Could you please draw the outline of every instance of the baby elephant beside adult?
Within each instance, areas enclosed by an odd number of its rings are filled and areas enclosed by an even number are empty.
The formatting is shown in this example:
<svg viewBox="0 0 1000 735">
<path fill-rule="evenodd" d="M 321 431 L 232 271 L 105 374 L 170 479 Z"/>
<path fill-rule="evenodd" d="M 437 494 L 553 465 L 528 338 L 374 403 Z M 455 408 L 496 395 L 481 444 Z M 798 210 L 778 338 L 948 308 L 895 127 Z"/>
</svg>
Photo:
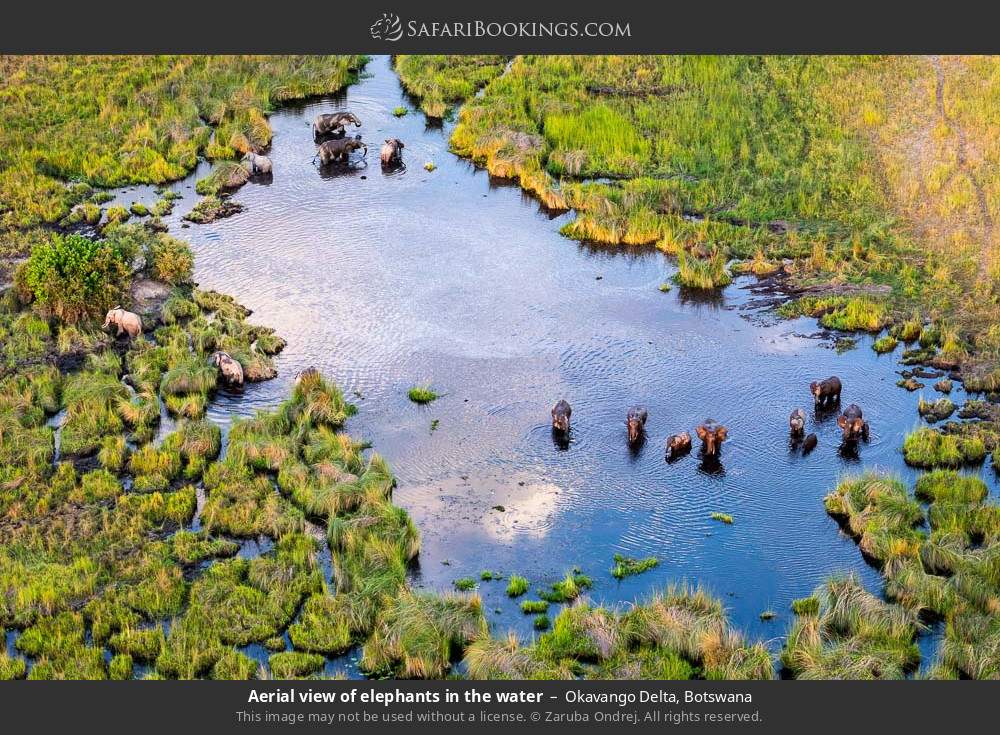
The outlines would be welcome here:
<svg viewBox="0 0 1000 735">
<path fill-rule="evenodd" d="M 216 351 L 209 357 L 209 362 L 217 367 L 220 371 L 225 381 L 231 385 L 236 386 L 242 386 L 244 382 L 244 372 L 241 364 L 230 355 L 223 351 Z"/>
<path fill-rule="evenodd" d="M 313 132 L 315 139 L 327 135 L 343 135 L 345 125 L 353 124 L 357 127 L 361 127 L 361 121 L 352 113 L 348 111 L 323 114 L 317 115 L 313 122 Z"/>
<path fill-rule="evenodd" d="M 396 138 L 385 139 L 385 141 L 381 148 L 380 155 L 381 164 L 386 167 L 393 166 L 397 166 L 402 163 L 401 150 L 405 147 L 402 141 Z"/>
<path fill-rule="evenodd" d="M 321 165 L 327 165 L 334 162 L 339 163 L 347 163 L 352 152 L 362 148 L 365 150 L 363 155 L 367 155 L 367 145 L 362 142 L 360 134 L 353 138 L 338 140 L 332 140 L 322 143 L 319 147 L 316 158 L 318 158 Z"/>
<path fill-rule="evenodd" d="M 117 328 L 116 336 L 121 336 L 123 332 L 127 333 L 130 338 L 134 338 L 138 336 L 142 333 L 142 323 L 141 319 L 137 314 L 125 310 L 119 306 L 108 311 L 102 328 L 106 329 L 111 325 L 115 325 Z"/>
</svg>

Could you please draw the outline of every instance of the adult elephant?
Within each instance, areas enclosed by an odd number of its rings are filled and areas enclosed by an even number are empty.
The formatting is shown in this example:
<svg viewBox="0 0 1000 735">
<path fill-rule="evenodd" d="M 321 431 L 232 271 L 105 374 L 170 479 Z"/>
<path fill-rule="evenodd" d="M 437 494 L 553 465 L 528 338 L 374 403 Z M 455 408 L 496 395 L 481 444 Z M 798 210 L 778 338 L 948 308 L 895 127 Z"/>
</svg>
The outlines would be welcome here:
<svg viewBox="0 0 1000 735">
<path fill-rule="evenodd" d="M 270 159 L 251 150 L 245 154 L 241 161 L 249 176 L 267 176 L 272 174 L 272 163 Z"/>
<path fill-rule="evenodd" d="M 696 432 L 703 444 L 703 455 L 712 457 L 716 456 L 721 448 L 721 444 L 727 439 L 728 431 L 725 426 L 718 424 L 714 419 L 707 419 L 704 423 L 696 428 Z"/>
<path fill-rule="evenodd" d="M 364 148 L 364 155 L 367 155 L 367 145 L 362 142 L 360 134 L 352 138 L 326 141 L 320 145 L 316 156 L 314 160 L 318 159 L 321 165 L 327 165 L 331 163 L 347 163 L 351 152 Z"/>
<path fill-rule="evenodd" d="M 229 354 L 223 351 L 216 351 L 209 357 L 209 362 L 218 368 L 226 382 L 234 386 L 242 386 L 244 382 L 244 372 L 241 364 Z"/>
<path fill-rule="evenodd" d="M 349 111 L 321 114 L 316 117 L 313 122 L 313 132 L 315 139 L 327 135 L 343 135 L 345 126 L 352 124 L 356 127 L 361 127 L 361 120 Z"/>
<path fill-rule="evenodd" d="M 850 404 L 837 419 L 837 422 L 842 431 L 844 441 L 850 443 L 856 442 L 860 439 L 868 440 L 869 434 L 869 427 L 868 422 L 864 419 L 862 409 L 856 404 Z"/>
<path fill-rule="evenodd" d="M 396 138 L 385 139 L 380 152 L 380 158 L 382 166 L 387 167 L 399 166 L 402 162 L 401 154 L 401 150 L 405 147 L 402 141 Z"/>
<path fill-rule="evenodd" d="M 121 336 L 123 332 L 128 334 L 129 338 L 134 338 L 138 336 L 142 333 L 142 322 L 140 316 L 134 313 L 126 310 L 119 306 L 117 306 L 107 312 L 103 327 L 106 329 L 113 324 L 117 329 L 116 336 Z"/>
</svg>

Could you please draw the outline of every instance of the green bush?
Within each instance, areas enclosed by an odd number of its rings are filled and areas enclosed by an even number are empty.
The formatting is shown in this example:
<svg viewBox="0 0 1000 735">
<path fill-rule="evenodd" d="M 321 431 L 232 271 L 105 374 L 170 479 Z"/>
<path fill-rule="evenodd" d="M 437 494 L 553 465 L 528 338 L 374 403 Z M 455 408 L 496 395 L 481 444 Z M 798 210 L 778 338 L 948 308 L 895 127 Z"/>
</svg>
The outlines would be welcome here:
<svg viewBox="0 0 1000 735">
<path fill-rule="evenodd" d="M 148 244 L 145 251 L 147 266 L 153 278 L 174 285 L 189 282 L 192 276 L 194 263 L 191 251 L 187 244 L 181 241 L 161 233 L 157 238 Z"/>
<path fill-rule="evenodd" d="M 130 265 L 133 255 L 123 243 L 110 240 L 93 240 L 76 234 L 66 235 L 54 234 L 48 241 L 36 245 L 24 267 L 21 281 L 30 292 L 41 309 L 65 322 L 74 323 L 88 317 L 103 317 L 104 313 L 120 301 L 129 284 Z"/>
</svg>

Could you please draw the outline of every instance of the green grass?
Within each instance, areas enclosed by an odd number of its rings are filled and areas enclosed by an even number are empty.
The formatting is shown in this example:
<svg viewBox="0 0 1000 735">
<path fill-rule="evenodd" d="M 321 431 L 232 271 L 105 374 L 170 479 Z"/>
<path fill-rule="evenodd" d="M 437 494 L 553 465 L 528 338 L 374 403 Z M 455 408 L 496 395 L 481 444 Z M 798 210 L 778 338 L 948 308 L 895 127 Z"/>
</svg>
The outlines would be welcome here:
<svg viewBox="0 0 1000 735">
<path fill-rule="evenodd" d="M 393 111 L 393 115 L 396 117 L 402 117 L 408 114 L 408 108 L 401 106 L 397 106 Z"/>
<path fill-rule="evenodd" d="M 547 630 L 550 626 L 550 620 L 548 615 L 544 614 L 539 614 L 534 617 L 532 622 L 535 630 Z"/>
<path fill-rule="evenodd" d="M 986 450 L 983 440 L 978 437 L 966 437 L 942 433 L 926 427 L 921 427 L 907 435 L 904 441 L 903 450 L 905 461 L 912 466 L 928 468 L 939 467 L 955 467 L 982 462 L 986 455 Z"/>
<path fill-rule="evenodd" d="M 946 419 L 952 415 L 956 409 L 954 404 L 949 398 L 940 398 L 934 401 L 926 401 L 922 396 L 918 402 L 918 413 L 930 422 L 940 421 Z"/>
<path fill-rule="evenodd" d="M 509 579 L 506 591 L 507 596 L 514 598 L 518 597 L 526 593 L 530 587 L 529 581 L 525 577 L 514 574 L 512 574 Z"/>
<path fill-rule="evenodd" d="M 539 596 L 545 601 L 552 603 L 560 603 L 572 601 L 579 597 L 584 590 L 593 586 L 592 579 L 575 570 L 567 573 L 563 579 L 554 583 L 547 589 L 539 591 Z"/>
<path fill-rule="evenodd" d="M 430 388 L 430 386 L 415 386 L 409 389 L 408 394 L 409 400 L 420 405 L 428 404 L 436 400 L 440 395 Z"/>
<path fill-rule="evenodd" d="M 707 259 L 694 258 L 682 251 L 678 256 L 678 270 L 674 277 L 675 281 L 682 286 L 697 289 L 710 289 L 725 286 L 731 283 L 732 279 L 726 267 L 726 261 L 724 256 L 717 252 Z"/>
<path fill-rule="evenodd" d="M 720 512 L 713 512 L 709 515 L 711 519 L 721 522 L 725 524 L 732 524 L 734 521 L 733 516 L 729 514 Z"/>
<path fill-rule="evenodd" d="M 629 576 L 638 575 L 655 567 L 659 564 L 659 560 L 653 556 L 640 559 L 619 554 L 614 554 L 614 564 L 611 570 L 612 576 L 619 580 Z"/>
<path fill-rule="evenodd" d="M 322 668 L 325 662 L 324 658 L 317 654 L 290 651 L 271 654 L 269 658 L 269 665 L 273 676 L 277 679 L 290 679 L 301 678 L 317 672 Z"/>
<path fill-rule="evenodd" d="M 892 352 L 896 349 L 898 342 L 897 338 L 891 335 L 885 335 L 872 343 L 872 349 L 878 354 L 884 354 Z"/>
<path fill-rule="evenodd" d="M 474 55 L 397 55 L 395 59 L 395 66 L 406 91 L 420 99 L 421 108 L 426 115 L 435 118 L 442 118 L 447 114 L 450 106 L 471 97 L 478 89 L 501 73 L 504 66 L 504 58 L 500 56 Z"/>
<path fill-rule="evenodd" d="M 73 206 L 94 196 L 91 186 L 111 187 L 144 183 L 160 183 L 181 178 L 196 165 L 199 154 L 215 160 L 236 158 L 251 146 L 266 147 L 272 136 L 265 115 L 281 101 L 337 91 L 353 79 L 364 58 L 356 56 L 216 56 L 26 56 L 6 58 L 0 67 L 2 110 L 0 114 L 0 148 L 6 152 L 5 170 L 0 180 L 0 197 L 6 205 L 0 219 L 0 229 L 52 224 L 65 217 Z M 81 182 L 66 187 L 65 181 Z"/>
<path fill-rule="evenodd" d="M 454 580 L 453 584 L 455 588 L 460 591 L 469 591 L 473 590 L 477 587 L 477 583 L 475 579 L 471 577 L 465 577 Z"/>
<path fill-rule="evenodd" d="M 521 602 L 520 607 L 521 611 L 526 614 L 538 614 L 547 612 L 550 603 L 545 600 L 526 600 Z"/>
</svg>

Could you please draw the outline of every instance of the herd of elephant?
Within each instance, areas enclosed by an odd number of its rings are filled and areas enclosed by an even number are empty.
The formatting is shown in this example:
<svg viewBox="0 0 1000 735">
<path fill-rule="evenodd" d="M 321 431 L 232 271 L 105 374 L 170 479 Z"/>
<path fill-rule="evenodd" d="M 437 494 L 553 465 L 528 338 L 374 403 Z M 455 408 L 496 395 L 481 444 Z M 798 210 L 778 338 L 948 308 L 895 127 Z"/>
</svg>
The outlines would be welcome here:
<svg viewBox="0 0 1000 735">
<path fill-rule="evenodd" d="M 362 124 L 359 118 L 349 111 L 318 114 L 312 124 L 314 139 L 318 144 L 317 152 L 312 161 L 325 166 L 335 163 L 344 164 L 348 163 L 350 154 L 358 150 L 363 150 L 362 157 L 367 156 L 368 148 L 360 134 L 350 137 L 346 137 L 346 127 L 351 125 L 360 128 Z M 253 150 L 246 153 L 240 162 L 250 176 L 272 175 L 273 168 L 271 159 Z M 383 167 L 394 168 L 402 165 L 402 149 L 406 146 L 397 138 L 388 138 L 383 143 L 380 153 L 380 160 Z"/>
<path fill-rule="evenodd" d="M 117 306 L 107 312 L 103 326 L 104 330 L 111 326 L 116 327 L 116 336 L 121 337 L 124 333 L 132 340 L 142 334 L 143 328 L 141 317 L 137 314 L 126 310 L 119 306 Z M 235 387 L 243 386 L 244 380 L 244 372 L 241 363 L 226 352 L 221 350 L 213 353 L 208 359 L 209 363 L 218 368 L 224 382 Z"/>
<path fill-rule="evenodd" d="M 869 440 L 869 426 L 863 415 L 862 409 L 856 404 L 850 404 L 838 416 L 837 423 L 842 432 L 844 443 L 855 446 L 859 440 Z M 707 419 L 695 428 L 695 433 L 702 443 L 702 455 L 707 458 L 718 457 L 722 443 L 728 438 L 728 428 L 713 419 Z M 810 388 L 816 407 L 828 410 L 839 407 L 842 388 L 842 383 L 838 377 L 832 376 L 826 379 L 812 382 Z M 788 422 L 792 446 L 807 454 L 817 447 L 818 439 L 815 433 L 805 434 L 806 414 L 801 408 L 795 408 L 790 414 Z M 628 409 L 625 420 L 628 445 L 632 448 L 637 447 L 645 438 L 645 427 L 648 416 L 647 408 L 634 406 Z M 565 399 L 560 399 L 551 409 L 552 428 L 557 437 L 567 438 L 570 430 L 571 406 Z M 692 449 L 692 437 L 688 431 L 669 436 L 666 441 L 666 460 L 674 460 L 686 454 Z"/>
</svg>

